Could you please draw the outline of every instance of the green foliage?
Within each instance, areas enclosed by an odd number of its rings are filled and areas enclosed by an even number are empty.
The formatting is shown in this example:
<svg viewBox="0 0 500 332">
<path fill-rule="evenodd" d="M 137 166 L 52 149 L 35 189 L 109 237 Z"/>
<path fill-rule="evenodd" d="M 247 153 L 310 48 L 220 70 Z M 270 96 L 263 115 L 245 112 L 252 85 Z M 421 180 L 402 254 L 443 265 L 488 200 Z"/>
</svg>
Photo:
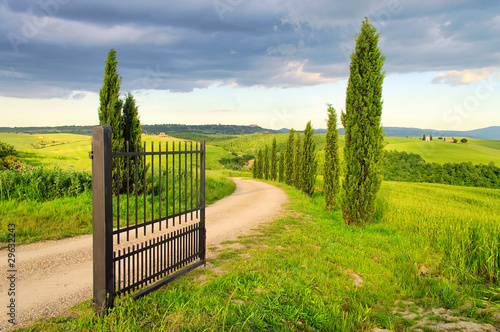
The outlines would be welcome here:
<svg viewBox="0 0 500 332">
<path fill-rule="evenodd" d="M 23 201 L 25 200 L 41 202 L 67 196 L 74 197 L 91 189 L 92 183 L 91 173 L 83 171 L 63 170 L 59 168 L 49 169 L 41 167 L 33 167 L 22 164 L 18 169 L 0 171 L 0 201 L 12 200 Z"/>
<path fill-rule="evenodd" d="M 0 170 L 9 169 L 14 169 L 18 168 L 21 162 L 19 158 L 17 157 L 18 153 L 15 148 L 11 145 L 6 143 L 0 142 Z"/>
<path fill-rule="evenodd" d="M 306 126 L 304 133 L 304 140 L 301 151 L 301 165 L 300 163 L 301 188 L 304 193 L 310 197 L 313 195 L 317 172 L 317 164 L 315 146 L 315 142 L 313 138 L 314 132 L 310 120 Z"/>
<path fill-rule="evenodd" d="M 286 157 L 285 156 L 285 151 L 283 150 L 279 155 L 279 182 L 284 182 L 285 180 L 285 164 L 284 162 Z"/>
<path fill-rule="evenodd" d="M 116 51 L 112 48 L 108 53 L 104 73 L 103 85 L 99 93 L 100 105 L 98 110 L 99 124 L 104 125 L 112 126 L 112 143 L 115 148 L 118 142 L 123 143 L 120 141 L 121 133 L 121 115 L 122 101 L 119 100 L 120 91 L 120 87 L 122 79 L 117 72 L 117 66 Z"/>
<path fill-rule="evenodd" d="M 381 166 L 384 176 L 384 180 L 411 182 L 419 182 L 438 183 L 462 186 L 477 187 L 496 188 L 500 189 L 500 168 L 494 166 L 494 164 L 484 165 L 474 165 L 470 162 L 454 163 L 446 163 L 443 165 L 436 163 L 426 163 L 424 159 L 418 154 L 394 151 L 384 151 Z"/>
<path fill-rule="evenodd" d="M 293 173 L 293 185 L 294 185 L 296 189 L 301 189 L 301 183 L 302 177 L 301 178 L 302 165 L 301 167 L 302 161 L 302 152 L 301 137 L 300 133 L 297 132 L 297 134 L 295 142 L 294 152 Z"/>
<path fill-rule="evenodd" d="M 263 178 L 267 180 L 269 179 L 270 166 L 269 163 L 269 149 L 267 145 L 266 145 L 264 149 L 263 158 Z"/>
<path fill-rule="evenodd" d="M 258 163 L 256 159 L 255 158 L 252 166 L 252 176 L 254 179 L 258 178 Z"/>
<path fill-rule="evenodd" d="M 294 181 L 294 150 L 295 152 L 294 145 L 294 135 L 295 131 L 292 129 L 289 131 L 285 154 L 285 174 L 284 178 L 287 185 L 293 185 Z"/>
<path fill-rule="evenodd" d="M 264 175 L 263 169 L 264 165 L 263 158 L 263 153 L 261 149 L 259 149 L 258 154 L 257 160 L 255 162 L 257 165 L 257 178 L 259 179 L 263 179 L 263 173 Z"/>
<path fill-rule="evenodd" d="M 337 195 L 339 194 L 340 184 L 339 180 L 340 178 L 340 159 L 338 150 L 339 148 L 337 122 L 337 115 L 335 110 L 331 104 L 328 104 L 327 113 L 328 111 L 327 129 L 325 150 L 324 177 L 324 187 L 326 207 L 327 211 L 332 211 L 336 204 Z"/>
<path fill-rule="evenodd" d="M 271 153 L 271 165 L 270 176 L 271 180 L 276 181 L 277 179 L 277 145 L 276 138 L 273 138 Z"/>
<path fill-rule="evenodd" d="M 6 143 L 0 142 L 0 158 L 4 158 L 8 156 L 18 156 L 18 153 L 14 147 L 14 146 L 11 145 Z"/>
<path fill-rule="evenodd" d="M 459 141 L 462 143 L 466 143 L 469 141 L 465 138 L 463 138 Z"/>
<path fill-rule="evenodd" d="M 234 153 L 230 156 L 219 159 L 219 163 L 223 165 L 225 169 L 232 170 L 242 170 L 247 169 L 247 162 L 255 157 L 252 155 L 238 155 Z"/>
<path fill-rule="evenodd" d="M 127 149 L 127 143 L 128 145 L 128 151 L 143 152 L 144 148 L 141 142 L 141 132 L 142 134 L 141 124 L 139 119 L 138 108 L 135 100 L 131 93 L 128 93 L 124 102 L 122 111 L 121 126 L 122 140 L 125 144 L 124 148 Z M 133 156 L 123 161 L 126 161 L 122 163 L 122 173 L 123 175 L 127 174 L 126 170 L 127 162 L 129 163 L 129 177 L 128 184 L 130 192 L 135 192 L 136 188 L 135 189 L 136 178 L 140 179 L 144 171 L 144 167 L 148 167 L 144 163 L 144 159 L 139 156 Z M 123 192 L 127 186 L 127 176 L 122 176 L 122 182 L 121 187 Z M 142 186 L 142 182 L 138 182 L 138 186 L 137 191 L 140 192 L 143 190 Z"/>
<path fill-rule="evenodd" d="M 375 29 L 366 18 L 361 27 L 361 31 L 356 38 L 356 46 L 351 58 L 350 73 L 346 96 L 346 112 L 340 116 L 345 129 L 344 168 L 345 177 L 343 183 L 343 192 L 341 203 L 344 220 L 349 224 L 361 225 L 371 220 L 374 212 L 375 199 L 381 183 L 379 164 L 383 147 L 383 135 L 380 123 L 382 111 L 382 85 L 384 76 L 382 69 L 384 58 L 378 46 L 378 35 Z"/>
</svg>

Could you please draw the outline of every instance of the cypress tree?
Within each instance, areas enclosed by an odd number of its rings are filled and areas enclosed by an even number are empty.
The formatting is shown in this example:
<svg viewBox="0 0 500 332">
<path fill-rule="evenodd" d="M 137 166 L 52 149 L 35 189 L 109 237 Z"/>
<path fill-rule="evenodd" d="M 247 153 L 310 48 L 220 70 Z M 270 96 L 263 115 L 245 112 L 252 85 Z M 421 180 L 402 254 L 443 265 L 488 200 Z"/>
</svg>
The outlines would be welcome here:
<svg viewBox="0 0 500 332">
<path fill-rule="evenodd" d="M 285 158 L 285 151 L 283 150 L 279 155 L 279 182 L 284 182 L 285 170 L 284 162 Z"/>
<path fill-rule="evenodd" d="M 324 179 L 324 187 L 326 207 L 327 211 L 331 211 L 336 204 L 336 198 L 338 194 L 340 186 L 339 180 L 340 172 L 340 160 L 338 150 L 338 140 L 337 115 L 335 109 L 329 103 L 327 111 L 328 113 L 327 128 L 325 148 Z"/>
<path fill-rule="evenodd" d="M 341 202 L 343 217 L 347 223 L 360 225 L 369 221 L 373 215 L 376 195 L 380 187 L 381 181 L 381 172 L 379 166 L 379 162 L 382 156 L 383 136 L 381 124 L 382 104 L 382 86 L 384 75 L 382 69 L 384 57 L 377 45 L 379 36 L 367 17 L 362 25 L 360 33 L 356 37 L 356 46 L 351 56 L 350 73 L 346 96 L 346 111 L 340 116 L 345 129 L 344 166 L 345 178 L 342 185 L 343 193 Z"/>
<path fill-rule="evenodd" d="M 123 145 L 121 141 L 121 112 L 122 102 L 119 98 L 121 82 L 121 78 L 116 69 L 117 67 L 116 51 L 112 48 L 108 53 L 105 66 L 103 84 L 99 94 L 100 103 L 98 111 L 99 121 L 99 125 L 107 125 L 112 127 L 112 143 L 113 149 L 116 149 L 117 142 Z"/>
<path fill-rule="evenodd" d="M 257 161 L 256 160 L 257 166 L 257 177 L 258 179 L 262 179 L 263 177 L 263 154 L 261 149 L 259 149 Z"/>
<path fill-rule="evenodd" d="M 263 164 L 263 178 L 267 180 L 269 179 L 269 150 L 267 144 L 264 149 Z"/>
<path fill-rule="evenodd" d="M 254 161 L 252 167 L 252 175 L 254 179 L 257 178 L 258 166 L 257 159 L 254 159 Z"/>
<path fill-rule="evenodd" d="M 99 124 L 111 126 L 112 130 L 111 136 L 112 146 L 112 151 L 117 151 L 117 144 L 119 144 L 120 148 L 118 152 L 124 151 L 123 146 L 121 118 L 121 110 L 124 103 L 119 99 L 121 79 L 116 69 L 117 67 L 116 51 L 112 48 L 108 53 L 104 71 L 103 85 L 100 91 L 99 96 L 100 104 L 98 110 Z M 117 161 L 115 157 L 112 162 L 112 179 L 113 193 L 118 193 L 118 184 L 116 180 L 117 176 Z"/>
<path fill-rule="evenodd" d="M 271 163 L 270 176 L 271 180 L 276 181 L 277 179 L 277 147 L 276 138 L 273 138 L 271 153 Z"/>
<path fill-rule="evenodd" d="M 284 178 L 287 185 L 292 185 L 294 182 L 293 173 L 294 165 L 293 167 L 294 157 L 294 132 L 295 132 L 292 128 L 289 132 L 289 135 L 287 143 L 286 152 L 285 154 L 286 158 L 284 161 L 285 165 L 285 174 Z"/>
<path fill-rule="evenodd" d="M 137 152 L 143 152 L 143 146 L 141 142 L 142 127 L 139 119 L 138 108 L 135 100 L 132 94 L 128 92 L 123 106 L 121 126 L 122 124 L 122 137 L 124 142 L 129 144 L 129 151 L 136 151 L 136 142 L 137 144 Z M 136 176 L 139 184 L 137 189 L 139 191 L 143 188 L 139 185 L 143 183 L 140 180 L 144 170 L 144 160 L 139 156 L 133 156 L 129 158 L 129 185 L 131 192 L 135 190 Z M 122 163 L 123 167 L 123 174 L 126 174 L 126 163 Z M 123 176 L 124 183 L 126 186 L 126 176 Z M 125 189 L 125 185 L 121 188 Z"/>
<path fill-rule="evenodd" d="M 317 164 L 315 148 L 315 142 L 313 138 L 314 132 L 310 120 L 306 126 L 304 133 L 304 140 L 302 145 L 301 154 L 301 169 L 300 173 L 301 179 L 301 188 L 304 193 L 310 197 L 313 195 L 315 182 L 316 180 Z"/>
<path fill-rule="evenodd" d="M 295 142 L 294 162 L 293 175 L 293 184 L 297 189 L 301 189 L 301 167 L 302 159 L 301 140 L 300 133 L 297 133 L 297 136 Z"/>
</svg>

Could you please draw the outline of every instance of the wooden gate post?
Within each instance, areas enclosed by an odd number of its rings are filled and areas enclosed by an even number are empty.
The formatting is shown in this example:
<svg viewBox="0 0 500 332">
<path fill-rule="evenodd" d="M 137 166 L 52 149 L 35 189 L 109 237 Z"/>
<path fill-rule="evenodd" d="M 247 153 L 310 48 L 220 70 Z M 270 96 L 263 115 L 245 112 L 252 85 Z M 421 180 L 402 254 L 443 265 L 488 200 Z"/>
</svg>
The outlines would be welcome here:
<svg viewBox="0 0 500 332">
<path fill-rule="evenodd" d="M 102 315 L 106 314 L 108 308 L 113 306 L 115 291 L 113 267 L 113 233 L 112 188 L 112 157 L 111 126 L 93 126 L 92 155 L 92 190 L 93 212 L 93 299 L 96 310 L 98 314 Z"/>
</svg>

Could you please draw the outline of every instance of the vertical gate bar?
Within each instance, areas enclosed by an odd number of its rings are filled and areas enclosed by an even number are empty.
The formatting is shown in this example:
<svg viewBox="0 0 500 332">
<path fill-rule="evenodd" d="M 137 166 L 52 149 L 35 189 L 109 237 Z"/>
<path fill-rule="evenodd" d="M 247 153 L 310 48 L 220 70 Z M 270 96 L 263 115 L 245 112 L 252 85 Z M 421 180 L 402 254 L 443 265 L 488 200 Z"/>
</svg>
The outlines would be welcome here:
<svg viewBox="0 0 500 332">
<path fill-rule="evenodd" d="M 166 271 L 167 271 L 168 265 L 168 261 L 167 244 L 168 244 L 167 240 L 167 236 L 165 233 L 163 236 L 163 270 Z M 164 274 L 165 276 L 165 273 Z"/>
<path fill-rule="evenodd" d="M 132 285 L 136 285 L 135 284 L 136 282 L 136 274 L 137 272 L 135 260 L 135 245 L 132 245 L 132 257 L 131 255 L 132 261 Z M 135 286 L 134 287 L 132 290 L 136 289 L 135 288 Z"/>
<path fill-rule="evenodd" d="M 190 188 L 190 204 L 191 216 L 191 220 L 193 220 L 193 177 L 193 143 L 191 140 L 190 145 Z"/>
<path fill-rule="evenodd" d="M 188 186 L 187 185 L 187 155 L 187 142 L 186 140 L 184 146 L 185 144 L 184 151 L 185 149 L 184 157 L 185 161 L 184 166 L 184 181 L 185 189 L 184 204 L 185 210 L 184 208 L 185 216 L 185 222 L 187 222 L 187 212 L 186 214 L 187 208 L 187 202 L 188 198 L 187 191 Z"/>
<path fill-rule="evenodd" d="M 156 270 L 155 274 L 158 275 L 158 273 L 160 270 L 160 238 L 157 238 L 157 245 L 155 246 L 156 254 Z M 159 279 L 159 276 L 156 278 Z"/>
<path fill-rule="evenodd" d="M 157 259 L 156 255 L 156 251 L 157 243 L 156 245 L 156 240 L 154 237 L 153 242 L 153 247 L 151 248 L 153 257 L 153 267 L 152 274 L 154 277 L 156 274 L 156 259 Z M 155 277 L 151 280 L 153 281 L 156 281 L 156 277 Z"/>
<path fill-rule="evenodd" d="M 93 126 L 92 150 L 93 154 L 92 167 L 92 181 L 93 221 L 93 296 L 95 309 L 99 315 L 104 315 L 113 305 L 115 294 L 115 286 L 113 256 L 113 209 L 112 158 L 111 126 Z"/>
<path fill-rule="evenodd" d="M 127 198 L 127 203 L 126 207 L 127 215 L 126 221 L 127 219 L 127 241 L 129 241 L 129 230 L 130 226 L 129 209 L 129 198 L 130 192 L 129 194 L 130 168 L 130 158 L 128 152 L 129 154 L 129 143 L 130 142 L 126 141 L 126 154 L 127 152 L 126 161 L 126 178 L 127 184 L 126 182 Z"/>
<path fill-rule="evenodd" d="M 200 217 L 199 216 L 199 211 L 198 213 L 199 207 L 199 187 L 198 176 L 199 172 L 198 167 L 198 158 L 199 152 L 197 152 L 196 155 L 196 218 Z M 196 148 L 198 151 L 198 142 L 196 142 Z M 201 148 L 200 149 L 201 151 Z"/>
<path fill-rule="evenodd" d="M 146 157 L 147 157 L 145 153 L 143 162 L 144 167 L 143 168 L 143 207 L 144 221 L 143 219 L 144 224 L 143 228 L 144 234 L 145 237 L 146 233 L 146 224 L 145 226 L 146 218 L 146 209 L 147 205 L 146 200 L 146 187 L 147 189 L 146 180 L 146 161 L 147 161 Z M 143 147 L 144 152 L 146 152 L 146 142 L 144 142 L 144 149 Z"/>
<path fill-rule="evenodd" d="M 168 153 L 168 140 L 166 143 L 166 199 L 165 197 L 166 205 L 166 227 L 168 230 L 168 226 L 169 206 L 169 172 Z"/>
<path fill-rule="evenodd" d="M 128 247 L 127 250 L 127 281 L 127 287 L 131 286 L 130 285 L 130 274 L 131 270 L 130 265 L 130 247 Z"/>
<path fill-rule="evenodd" d="M 155 181 L 154 166 L 154 153 L 153 155 L 154 149 L 154 144 L 155 143 L 151 142 L 151 168 L 152 179 L 151 180 L 151 212 L 152 212 L 150 221 L 151 220 L 154 220 L 154 185 Z M 151 230 L 153 234 L 154 232 L 154 223 L 151 224 Z"/>
<path fill-rule="evenodd" d="M 138 220 L 138 170 L 139 172 L 138 163 L 139 156 L 138 153 L 138 143 L 136 140 L 135 145 L 135 154 L 134 158 L 135 164 L 134 178 L 135 198 L 135 226 L 136 238 L 138 238 L 138 226 L 137 228 Z"/>
<path fill-rule="evenodd" d="M 152 246 L 152 241 L 150 238 L 149 243 L 148 255 L 149 257 L 149 271 L 148 278 L 152 276 L 152 254 L 151 250 Z"/>
<path fill-rule="evenodd" d="M 182 191 L 181 186 L 181 181 L 182 177 L 181 168 L 182 166 L 181 161 L 182 157 L 181 150 L 181 143 L 180 141 L 178 146 L 179 154 L 179 175 L 178 173 L 179 181 L 179 222 L 180 225 L 182 221 L 181 210 L 182 210 L 181 195 Z"/>
<path fill-rule="evenodd" d="M 144 274 L 144 242 L 141 242 L 140 255 L 141 262 L 140 275 L 140 280 L 141 280 L 140 284 L 141 286 L 145 277 Z"/>
<path fill-rule="evenodd" d="M 173 226 L 175 226 L 175 213 L 176 209 L 175 208 L 175 175 L 175 142 L 172 142 L 172 184 L 173 188 L 172 197 L 172 204 L 173 212 L 172 214 Z"/>
<path fill-rule="evenodd" d="M 206 238 L 205 215 L 205 171 L 206 151 L 205 140 L 200 140 L 201 150 L 201 158 L 200 165 L 201 163 L 200 178 L 200 201 L 201 199 L 200 206 L 200 253 L 201 251 L 200 259 L 205 262 L 206 250 Z"/>
<path fill-rule="evenodd" d="M 114 284 L 115 290 L 120 289 L 120 284 L 119 286 L 120 281 L 120 277 L 119 276 L 117 280 L 115 277 L 115 286 Z M 116 258 L 116 252 L 113 252 L 113 261 L 115 261 L 113 264 L 113 268 L 116 272 L 116 266 L 119 262 L 120 261 L 116 262 L 115 260 Z M 120 275 L 119 272 L 118 275 Z"/>
<path fill-rule="evenodd" d="M 116 179 L 116 194 L 115 192 L 117 199 L 117 228 L 119 231 L 120 227 L 120 177 L 120 157 L 116 155 L 116 162 L 117 166 L 116 171 L 117 176 Z M 120 233 L 117 233 L 117 244 L 121 243 L 120 242 Z M 117 148 L 116 153 L 120 152 L 119 142 L 118 140 L 116 150 Z"/>
<path fill-rule="evenodd" d="M 159 218 L 161 221 L 162 215 L 162 176 L 161 161 L 162 157 L 161 150 L 161 142 L 159 142 L 159 151 L 158 149 L 159 155 L 159 166 L 158 164 L 159 172 Z M 162 224 L 160 220 L 159 225 L 159 231 L 161 231 L 161 224 Z"/>
</svg>

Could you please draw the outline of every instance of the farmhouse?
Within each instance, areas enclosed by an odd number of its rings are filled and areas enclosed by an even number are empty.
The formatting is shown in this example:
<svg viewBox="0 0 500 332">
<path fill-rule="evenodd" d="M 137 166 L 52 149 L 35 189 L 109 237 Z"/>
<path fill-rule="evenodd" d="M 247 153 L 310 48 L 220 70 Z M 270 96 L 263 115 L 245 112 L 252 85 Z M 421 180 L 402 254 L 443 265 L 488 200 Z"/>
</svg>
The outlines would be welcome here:
<svg viewBox="0 0 500 332">
<path fill-rule="evenodd" d="M 425 141 L 431 141 L 431 136 L 427 135 L 426 136 Z"/>
<path fill-rule="evenodd" d="M 444 142 L 453 143 L 454 143 L 454 139 L 452 138 L 444 138 Z"/>
</svg>

